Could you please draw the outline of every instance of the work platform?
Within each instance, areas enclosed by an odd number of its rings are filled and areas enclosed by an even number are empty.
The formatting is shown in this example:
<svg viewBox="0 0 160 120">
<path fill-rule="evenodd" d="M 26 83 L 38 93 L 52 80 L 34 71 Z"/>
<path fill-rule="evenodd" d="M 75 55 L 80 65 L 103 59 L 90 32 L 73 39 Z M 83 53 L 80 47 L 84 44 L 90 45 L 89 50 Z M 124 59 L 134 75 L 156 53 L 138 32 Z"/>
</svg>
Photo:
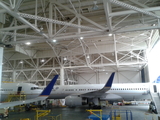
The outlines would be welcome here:
<svg viewBox="0 0 160 120">
<path fill-rule="evenodd" d="M 17 101 L 26 100 L 26 95 L 24 94 L 9 94 L 6 100 L 5 99 L 6 102 Z"/>
<path fill-rule="evenodd" d="M 154 107 L 154 104 L 155 104 L 156 111 L 154 112 L 158 112 L 156 113 L 160 114 L 160 98 L 159 93 L 151 93 L 151 96 L 154 103 L 152 104 L 149 106 L 152 107 Z M 153 108 L 153 109 L 154 109 L 155 108 Z"/>
</svg>

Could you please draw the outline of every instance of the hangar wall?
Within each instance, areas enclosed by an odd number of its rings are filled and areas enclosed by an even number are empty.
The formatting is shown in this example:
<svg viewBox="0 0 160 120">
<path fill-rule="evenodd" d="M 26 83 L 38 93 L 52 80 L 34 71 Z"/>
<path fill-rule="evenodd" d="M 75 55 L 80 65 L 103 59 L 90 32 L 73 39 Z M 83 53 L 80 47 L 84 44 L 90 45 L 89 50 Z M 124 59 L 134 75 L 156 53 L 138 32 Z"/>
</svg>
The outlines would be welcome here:
<svg viewBox="0 0 160 120">
<path fill-rule="evenodd" d="M 155 45 L 152 50 L 148 52 L 148 60 L 149 74 L 149 80 L 152 82 L 156 80 L 157 80 L 158 76 L 160 76 L 159 67 L 160 69 L 160 58 L 159 54 L 160 46 L 160 41 L 158 41 Z"/>
<path fill-rule="evenodd" d="M 78 75 L 78 84 L 101 84 L 106 83 L 106 82 L 110 76 L 111 74 L 111 73 L 101 72 L 102 73 L 98 73 L 90 74 L 86 73 Z M 116 72 L 114 79 L 114 83 L 141 83 L 141 72 L 135 71 L 136 72 L 131 71 L 133 72 L 127 71 L 123 71 L 125 72 Z"/>
</svg>

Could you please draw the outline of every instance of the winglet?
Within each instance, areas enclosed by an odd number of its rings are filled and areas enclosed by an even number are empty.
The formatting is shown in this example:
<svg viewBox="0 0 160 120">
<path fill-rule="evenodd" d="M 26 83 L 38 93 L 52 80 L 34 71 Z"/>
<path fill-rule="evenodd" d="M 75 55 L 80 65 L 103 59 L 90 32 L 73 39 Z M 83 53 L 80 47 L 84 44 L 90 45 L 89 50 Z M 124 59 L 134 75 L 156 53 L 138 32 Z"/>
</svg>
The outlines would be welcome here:
<svg viewBox="0 0 160 120">
<path fill-rule="evenodd" d="M 55 75 L 55 76 L 47 86 L 42 92 L 40 95 L 41 96 L 49 96 L 51 92 L 56 81 L 58 77 L 58 75 Z"/>
<path fill-rule="evenodd" d="M 112 85 L 115 73 L 116 72 L 113 72 L 110 77 L 108 81 L 107 82 L 104 87 L 111 87 Z"/>
</svg>

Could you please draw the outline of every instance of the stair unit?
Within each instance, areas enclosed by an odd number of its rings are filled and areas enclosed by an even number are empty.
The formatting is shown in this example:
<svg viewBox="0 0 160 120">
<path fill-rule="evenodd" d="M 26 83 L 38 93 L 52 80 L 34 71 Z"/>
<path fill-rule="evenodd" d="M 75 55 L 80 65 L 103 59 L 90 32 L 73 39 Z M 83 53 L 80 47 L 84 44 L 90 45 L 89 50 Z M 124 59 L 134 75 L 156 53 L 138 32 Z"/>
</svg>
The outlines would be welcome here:
<svg viewBox="0 0 160 120">
<path fill-rule="evenodd" d="M 151 97 L 155 105 L 156 110 L 159 115 L 160 113 L 160 89 L 159 91 L 160 87 L 160 84 L 154 84 L 150 86 L 150 91 Z"/>
</svg>

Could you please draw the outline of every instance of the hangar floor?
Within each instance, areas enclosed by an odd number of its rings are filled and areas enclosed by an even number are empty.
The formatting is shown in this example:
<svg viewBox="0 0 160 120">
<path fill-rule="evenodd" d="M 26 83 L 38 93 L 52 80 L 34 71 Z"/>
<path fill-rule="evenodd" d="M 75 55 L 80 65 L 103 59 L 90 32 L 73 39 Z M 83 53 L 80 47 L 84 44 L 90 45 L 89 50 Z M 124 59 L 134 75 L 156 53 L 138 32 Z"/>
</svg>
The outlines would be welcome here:
<svg viewBox="0 0 160 120">
<path fill-rule="evenodd" d="M 120 110 L 122 111 L 127 110 L 131 110 L 133 118 L 132 120 L 158 120 L 158 116 L 160 116 L 159 114 L 156 114 L 148 112 L 149 105 L 130 105 L 128 106 L 122 106 L 104 107 L 102 108 L 103 112 L 103 114 L 107 114 L 109 115 L 111 110 Z M 70 108 L 66 107 L 53 107 L 51 111 L 48 116 L 56 116 L 60 114 L 62 115 L 62 120 L 86 120 L 90 114 L 90 113 L 86 111 L 87 107 L 83 106 L 83 107 Z M 29 111 L 27 112 L 10 112 L 8 118 L 4 118 L 4 119 L 11 120 L 19 120 L 23 118 L 30 118 L 31 120 L 35 120 L 36 111 Z M 126 118 L 125 119 L 126 114 L 125 113 L 121 113 L 121 120 L 125 120 Z M 46 118 L 48 117 L 46 117 L 41 119 L 39 120 L 50 120 Z M 132 119 L 127 119 L 130 120 Z"/>
</svg>

